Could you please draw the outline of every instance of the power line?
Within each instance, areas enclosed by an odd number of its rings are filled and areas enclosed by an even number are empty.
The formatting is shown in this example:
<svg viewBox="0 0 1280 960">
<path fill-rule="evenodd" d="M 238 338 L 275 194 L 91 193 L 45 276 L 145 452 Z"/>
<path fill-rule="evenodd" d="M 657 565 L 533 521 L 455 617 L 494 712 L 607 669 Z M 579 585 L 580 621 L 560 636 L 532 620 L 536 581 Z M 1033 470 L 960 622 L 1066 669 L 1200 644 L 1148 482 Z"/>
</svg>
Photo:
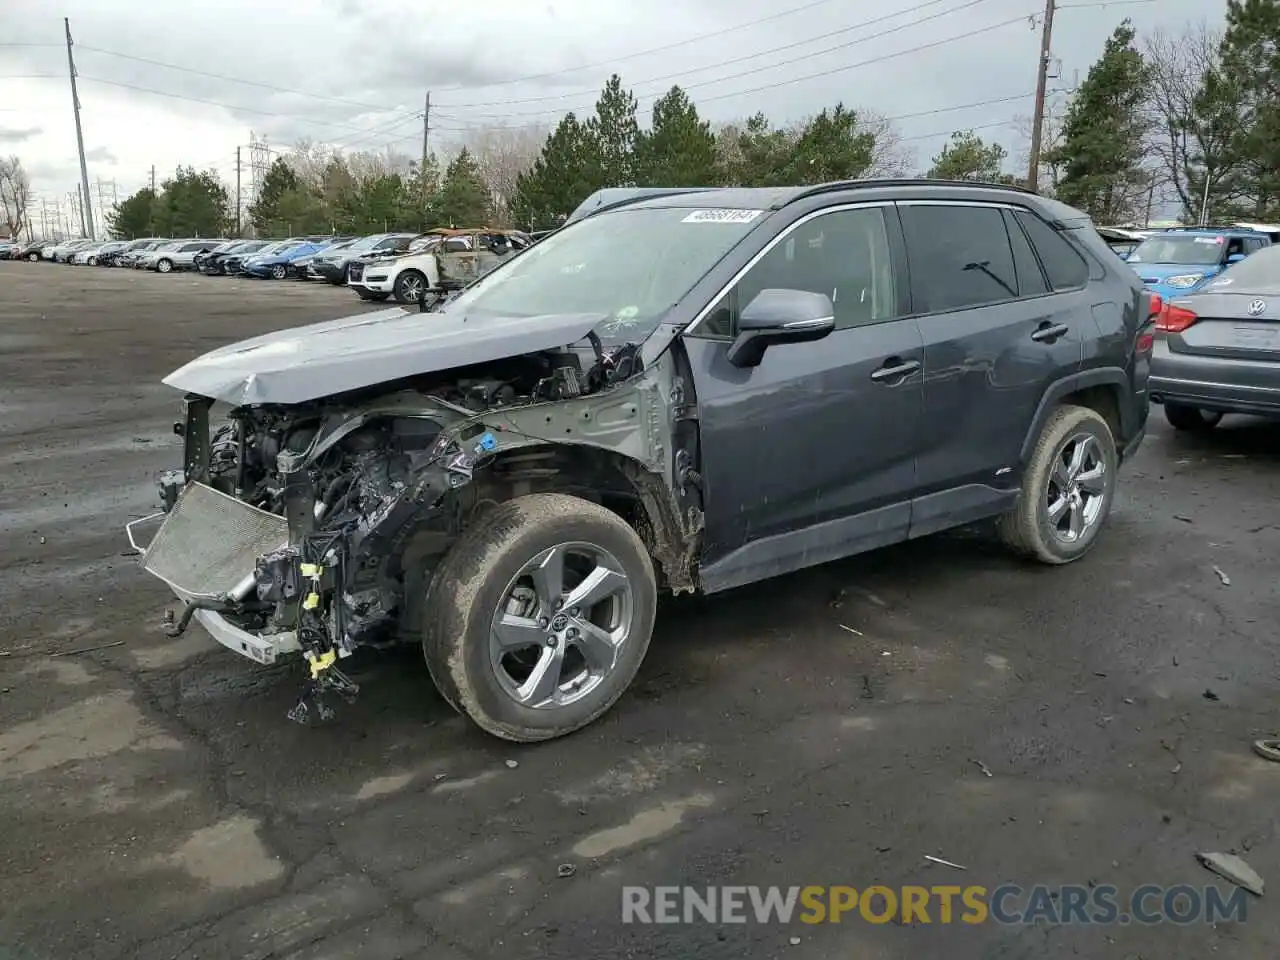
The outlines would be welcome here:
<svg viewBox="0 0 1280 960">
<path fill-rule="evenodd" d="M 581 65 L 561 70 L 523 76 L 504 81 L 483 85 L 477 89 L 505 86 L 539 80 L 614 64 L 670 50 L 711 39 L 716 39 L 730 33 L 800 13 L 831 2 L 831 0 L 815 0 L 809 3 L 760 18 L 672 43 L 603 61 Z M 899 15 L 939 3 L 945 0 L 929 0 L 916 6 L 900 12 Z M 458 84 L 454 86 L 439 88 L 446 91 L 472 88 L 464 84 Z"/>
<path fill-rule="evenodd" d="M 318 100 L 358 107 L 372 111 L 387 112 L 386 104 L 374 105 L 346 99 L 327 96 L 233 76 L 204 71 L 143 57 L 118 52 L 81 44 L 76 44 L 80 50 L 160 67 L 191 74 L 260 88 L 282 93 L 312 98 Z"/>
<path fill-rule="evenodd" d="M 772 90 L 789 85 L 827 77 L 863 67 L 893 60 L 898 58 L 991 32 L 1016 23 L 1025 23 L 1027 17 L 1023 15 L 998 23 L 903 50 L 824 70 L 780 80 L 750 88 L 696 98 L 697 105 Z M 773 68 L 759 68 L 733 75 L 686 85 L 685 90 L 727 81 Z M 509 113 L 507 117 L 534 116 L 544 116 L 546 111 L 534 113 Z M 661 95 L 649 94 L 637 99 L 658 99 Z"/>
<path fill-rule="evenodd" d="M 322 121 L 293 114 L 267 111 L 169 92 L 81 74 L 81 79 L 93 83 L 107 85 L 169 98 L 215 106 L 230 110 L 310 123 L 321 126 L 358 132 L 365 132 L 362 128 L 330 121 Z"/>
<path fill-rule="evenodd" d="M 969 0 L 958 6 L 880 31 L 772 64 L 724 77 L 687 84 L 683 89 L 690 89 L 766 71 L 821 56 L 884 37 L 978 5 L 990 0 Z M 836 36 L 865 28 L 913 11 L 902 11 L 770 49 L 722 61 L 712 65 L 684 70 L 636 81 L 632 87 L 678 79 L 689 74 L 753 60 Z M 598 90 L 584 89 L 566 93 L 536 97 L 460 104 L 444 104 L 445 109 L 465 109 L 473 107 L 516 105 L 530 103 L 557 101 L 596 94 Z M 931 0 L 926 6 L 935 5 L 944 0 Z M 1026 17 L 1017 17 L 1018 22 Z"/>
</svg>

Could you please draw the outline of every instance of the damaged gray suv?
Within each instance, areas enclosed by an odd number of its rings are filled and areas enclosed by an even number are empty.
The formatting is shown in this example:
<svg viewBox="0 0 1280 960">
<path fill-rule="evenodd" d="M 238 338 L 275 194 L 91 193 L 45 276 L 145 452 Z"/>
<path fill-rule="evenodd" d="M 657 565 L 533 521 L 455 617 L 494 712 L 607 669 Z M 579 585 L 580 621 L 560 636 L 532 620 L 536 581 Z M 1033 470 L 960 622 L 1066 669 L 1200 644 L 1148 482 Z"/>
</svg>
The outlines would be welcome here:
<svg viewBox="0 0 1280 960">
<path fill-rule="evenodd" d="M 1081 212 L 1011 187 L 913 180 L 844 182 L 810 187 L 679 191 L 605 204 L 505 262 L 440 306 L 386 310 L 270 334 L 212 351 L 174 372 L 163 382 L 185 392 L 184 467 L 160 478 L 164 512 L 129 525 L 147 570 L 167 583 L 186 607 L 172 633 L 196 620 L 220 643 L 265 665 L 295 653 L 308 673 L 293 719 L 332 715 L 332 695 L 357 691 L 339 666 L 356 648 L 420 641 L 431 677 L 445 699 L 490 734 L 516 741 L 548 740 L 586 726 L 611 707 L 635 677 L 650 641 L 660 592 L 716 592 L 989 518 L 1016 551 L 1051 565 L 1077 560 L 1093 546 L 1112 505 L 1120 463 L 1141 443 L 1148 414 L 1146 384 L 1157 301 L 1113 255 Z M 144 547 L 138 528 L 149 519 L 163 521 Z"/>
</svg>

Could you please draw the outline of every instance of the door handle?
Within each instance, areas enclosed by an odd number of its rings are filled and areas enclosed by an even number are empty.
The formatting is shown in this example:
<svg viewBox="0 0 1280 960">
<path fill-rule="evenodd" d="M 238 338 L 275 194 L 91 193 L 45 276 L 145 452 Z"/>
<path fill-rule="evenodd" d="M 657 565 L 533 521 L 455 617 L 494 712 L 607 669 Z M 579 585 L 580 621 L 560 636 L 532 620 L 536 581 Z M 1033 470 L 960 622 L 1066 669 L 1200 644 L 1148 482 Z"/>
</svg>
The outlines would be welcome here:
<svg viewBox="0 0 1280 960">
<path fill-rule="evenodd" d="M 871 373 L 870 378 L 876 382 L 883 382 L 902 378 L 919 369 L 921 365 L 917 360 L 904 361 L 896 357 L 886 359 L 885 364 Z"/>
<path fill-rule="evenodd" d="M 1031 339 L 1040 342 L 1052 343 L 1067 333 L 1069 330 L 1068 325 L 1062 324 L 1051 325 L 1047 324 L 1041 326 L 1031 334 Z"/>
</svg>

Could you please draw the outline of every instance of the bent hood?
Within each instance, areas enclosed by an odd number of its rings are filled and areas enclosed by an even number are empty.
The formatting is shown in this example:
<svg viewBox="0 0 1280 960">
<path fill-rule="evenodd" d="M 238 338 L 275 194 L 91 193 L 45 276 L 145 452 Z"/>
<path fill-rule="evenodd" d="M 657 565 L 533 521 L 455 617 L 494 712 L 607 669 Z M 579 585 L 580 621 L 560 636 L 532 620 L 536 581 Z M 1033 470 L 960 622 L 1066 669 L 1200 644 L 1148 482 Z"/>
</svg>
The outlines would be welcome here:
<svg viewBox="0 0 1280 960">
<path fill-rule="evenodd" d="M 263 335 L 208 352 L 170 374 L 162 381 L 170 387 L 237 405 L 296 404 L 408 377 L 563 347 L 583 339 L 602 318 L 600 314 L 557 314 L 528 317 L 486 317 L 480 321 L 463 313 L 424 313 L 396 307 Z"/>
</svg>

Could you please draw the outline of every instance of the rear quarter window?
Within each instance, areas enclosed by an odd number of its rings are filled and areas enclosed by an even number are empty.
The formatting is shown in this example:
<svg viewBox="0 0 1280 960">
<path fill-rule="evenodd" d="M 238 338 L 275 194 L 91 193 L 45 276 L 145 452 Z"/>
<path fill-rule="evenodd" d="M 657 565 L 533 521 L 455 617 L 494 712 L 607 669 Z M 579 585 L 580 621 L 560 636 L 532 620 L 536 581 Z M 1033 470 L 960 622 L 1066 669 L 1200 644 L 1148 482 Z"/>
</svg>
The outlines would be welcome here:
<svg viewBox="0 0 1280 960">
<path fill-rule="evenodd" d="M 1051 227 L 1037 216 L 1025 211 L 1017 211 L 1015 217 L 1024 230 L 1043 266 L 1051 288 L 1056 292 L 1082 288 L 1087 284 L 1090 273 L 1088 263 L 1074 248 Z"/>
</svg>

